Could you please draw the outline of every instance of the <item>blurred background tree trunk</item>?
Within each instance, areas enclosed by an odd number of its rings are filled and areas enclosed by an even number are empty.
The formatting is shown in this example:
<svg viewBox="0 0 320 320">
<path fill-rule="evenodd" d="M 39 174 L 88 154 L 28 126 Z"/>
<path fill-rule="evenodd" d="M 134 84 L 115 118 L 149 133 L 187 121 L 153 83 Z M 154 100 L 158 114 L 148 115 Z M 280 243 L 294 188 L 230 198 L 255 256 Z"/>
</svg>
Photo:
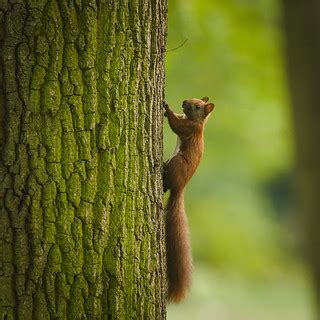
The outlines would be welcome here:
<svg viewBox="0 0 320 320">
<path fill-rule="evenodd" d="M 320 2 L 316 0 L 309 1 L 293 0 L 283 0 L 284 22 L 287 44 L 287 50 L 288 70 L 292 101 L 295 128 L 297 163 L 297 175 L 298 199 L 301 206 L 300 210 L 307 255 L 313 274 L 315 286 L 317 291 L 318 319 L 320 319 L 320 88 Z"/>
<path fill-rule="evenodd" d="M 164 60 L 167 5 L 165 0 L 117 1 L 0 1 L 0 134 L 1 150 L 0 173 L 0 319 L 165 319 L 165 280 L 163 234 L 161 166 L 162 162 L 162 106 L 164 83 Z"/>
</svg>

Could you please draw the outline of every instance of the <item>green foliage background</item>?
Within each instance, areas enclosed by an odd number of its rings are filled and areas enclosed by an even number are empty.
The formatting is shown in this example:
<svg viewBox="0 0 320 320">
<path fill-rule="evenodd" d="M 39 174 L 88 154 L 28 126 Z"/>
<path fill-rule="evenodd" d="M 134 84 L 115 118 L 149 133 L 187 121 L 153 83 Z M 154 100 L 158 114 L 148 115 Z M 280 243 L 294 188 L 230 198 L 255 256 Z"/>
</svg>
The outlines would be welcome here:
<svg viewBox="0 0 320 320">
<path fill-rule="evenodd" d="M 205 139 L 205 154 L 199 169 L 187 188 L 186 207 L 190 225 L 195 268 L 193 286 L 189 297 L 183 305 L 169 307 L 169 319 L 244 319 L 248 320 L 275 319 L 311 319 L 312 313 L 309 283 L 299 251 L 298 222 L 294 214 L 294 200 L 291 195 L 292 175 L 294 156 L 291 118 L 283 55 L 283 41 L 281 29 L 281 8 L 278 0 L 187 0 L 169 0 L 169 19 L 168 38 L 166 100 L 176 112 L 180 113 L 182 100 L 189 98 L 207 96 L 215 103 L 216 107 L 206 126 Z M 175 146 L 175 136 L 165 124 L 165 160 L 169 157 Z M 169 51 L 181 44 L 187 38 L 185 45 L 175 50 Z"/>
</svg>

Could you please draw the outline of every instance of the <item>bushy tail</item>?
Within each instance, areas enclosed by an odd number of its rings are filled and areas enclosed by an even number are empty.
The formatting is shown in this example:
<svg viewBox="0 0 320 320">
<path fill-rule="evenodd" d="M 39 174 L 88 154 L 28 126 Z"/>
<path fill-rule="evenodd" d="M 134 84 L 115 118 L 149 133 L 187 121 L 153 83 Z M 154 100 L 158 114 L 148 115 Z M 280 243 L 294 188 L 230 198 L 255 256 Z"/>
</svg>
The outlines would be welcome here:
<svg viewBox="0 0 320 320">
<path fill-rule="evenodd" d="M 184 195 L 183 191 L 177 192 L 171 191 L 166 208 L 166 237 L 167 259 L 168 292 L 168 300 L 177 303 L 181 301 L 185 296 L 191 284 L 192 268 L 192 258 L 189 237 L 188 223 L 184 208 Z"/>
</svg>

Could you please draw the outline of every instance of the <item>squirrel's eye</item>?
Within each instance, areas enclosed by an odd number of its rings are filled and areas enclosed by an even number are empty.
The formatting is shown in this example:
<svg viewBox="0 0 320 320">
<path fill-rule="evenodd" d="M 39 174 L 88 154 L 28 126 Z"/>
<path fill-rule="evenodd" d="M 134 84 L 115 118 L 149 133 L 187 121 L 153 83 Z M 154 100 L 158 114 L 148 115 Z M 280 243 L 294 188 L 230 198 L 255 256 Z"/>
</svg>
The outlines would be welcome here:
<svg viewBox="0 0 320 320">
<path fill-rule="evenodd" d="M 200 106 L 196 105 L 196 109 L 199 110 L 200 108 Z"/>
</svg>

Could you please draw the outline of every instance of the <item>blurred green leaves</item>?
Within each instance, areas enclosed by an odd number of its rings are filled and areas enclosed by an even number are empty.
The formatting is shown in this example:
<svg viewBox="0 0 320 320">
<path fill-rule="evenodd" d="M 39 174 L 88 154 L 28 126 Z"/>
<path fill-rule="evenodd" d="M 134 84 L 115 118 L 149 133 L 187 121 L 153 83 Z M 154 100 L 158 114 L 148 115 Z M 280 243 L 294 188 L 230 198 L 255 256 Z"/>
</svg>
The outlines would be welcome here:
<svg viewBox="0 0 320 320">
<path fill-rule="evenodd" d="M 294 159 L 293 142 L 287 85 L 285 76 L 279 2 L 275 0 L 169 0 L 168 50 L 176 47 L 188 39 L 184 46 L 167 53 L 167 71 L 166 100 L 176 112 L 181 113 L 182 99 L 207 96 L 217 105 L 206 126 L 205 135 L 205 153 L 199 168 L 187 187 L 186 198 L 186 209 L 189 221 L 195 267 L 193 284 L 189 297 L 183 306 L 169 306 L 168 319 L 217 319 L 222 320 L 311 319 L 310 293 L 304 268 L 297 249 L 299 236 L 295 230 L 294 205 L 290 191 Z M 176 138 L 169 128 L 165 119 L 164 137 L 165 160 L 173 153 Z"/>
<path fill-rule="evenodd" d="M 293 162 L 292 141 L 288 103 L 288 96 L 284 73 L 278 2 L 274 0 L 252 1 L 229 1 L 207 0 L 195 1 L 169 0 L 168 50 L 179 46 L 184 40 L 188 39 L 185 45 L 178 49 L 167 53 L 167 86 L 166 99 L 176 112 L 181 112 L 181 103 L 183 99 L 208 95 L 217 106 L 206 126 L 205 139 L 205 154 L 199 168 L 187 189 L 186 208 L 190 223 L 195 261 L 205 263 L 221 270 L 235 270 L 248 276 L 259 277 L 274 276 L 291 263 L 293 250 L 287 250 L 291 245 L 290 229 L 280 221 L 270 195 L 266 190 L 266 186 L 280 175 L 290 174 Z M 175 138 L 166 124 L 165 129 L 165 158 L 169 157 L 174 148 Z"/>
</svg>

